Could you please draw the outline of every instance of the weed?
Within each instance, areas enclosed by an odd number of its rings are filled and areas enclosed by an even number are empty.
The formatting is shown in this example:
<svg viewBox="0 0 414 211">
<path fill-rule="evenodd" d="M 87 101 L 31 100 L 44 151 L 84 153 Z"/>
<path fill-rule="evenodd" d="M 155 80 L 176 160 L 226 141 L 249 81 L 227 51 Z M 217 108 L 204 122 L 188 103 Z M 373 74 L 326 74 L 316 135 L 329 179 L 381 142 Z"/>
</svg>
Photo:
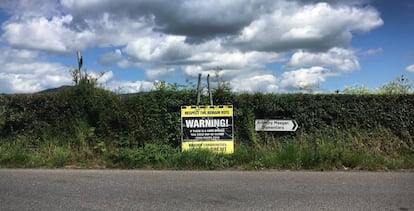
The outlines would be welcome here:
<svg viewBox="0 0 414 211">
<path fill-rule="evenodd" d="M 294 143 L 286 143 L 278 153 L 276 159 L 275 157 L 277 163 L 281 168 L 292 169 L 299 169 L 302 167 L 301 150 L 301 149 L 298 144 Z"/>
<path fill-rule="evenodd" d="M 47 161 L 47 164 L 48 166 L 56 168 L 63 167 L 71 161 L 71 153 L 69 149 L 62 147 L 58 147 L 54 146 L 52 150 L 49 158 Z"/>
<path fill-rule="evenodd" d="M 120 148 L 121 149 L 117 149 L 112 152 L 108 154 L 108 158 L 116 167 L 129 168 L 139 168 L 144 167 L 147 163 L 143 152 L 142 149 L 138 149 Z"/>
<path fill-rule="evenodd" d="M 0 152 L 0 166 L 9 167 L 32 167 L 38 162 L 34 162 L 35 158 L 32 152 L 26 149 L 19 144 L 12 143 L 9 147 L 1 147 Z"/>
</svg>

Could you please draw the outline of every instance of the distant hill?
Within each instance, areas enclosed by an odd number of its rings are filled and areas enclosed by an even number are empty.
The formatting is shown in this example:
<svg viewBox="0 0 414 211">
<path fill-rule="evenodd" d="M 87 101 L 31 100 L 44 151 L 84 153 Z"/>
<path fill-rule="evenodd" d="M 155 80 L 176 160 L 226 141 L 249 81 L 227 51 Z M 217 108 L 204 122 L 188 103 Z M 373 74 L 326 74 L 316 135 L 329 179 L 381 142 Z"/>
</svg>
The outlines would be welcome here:
<svg viewBox="0 0 414 211">
<path fill-rule="evenodd" d="M 68 90 L 74 87 L 74 86 L 65 85 L 60 87 L 54 88 L 52 88 L 37 92 L 38 94 L 42 94 L 55 93 L 65 90 Z M 119 94 L 117 95 L 126 96 L 138 96 L 147 94 L 154 91 L 151 91 L 147 92 L 143 92 L 129 93 L 125 93 Z"/>
<path fill-rule="evenodd" d="M 150 92 L 140 92 L 132 93 L 128 93 L 118 94 L 122 96 L 126 96 L 130 97 L 133 96 L 131 97 L 135 96 L 139 96 L 151 93 L 153 91 L 148 91 Z"/>
<path fill-rule="evenodd" d="M 60 87 L 48 89 L 38 92 L 37 93 L 43 94 L 50 93 L 54 93 L 59 92 L 65 90 L 71 89 L 74 86 L 65 85 Z"/>
</svg>

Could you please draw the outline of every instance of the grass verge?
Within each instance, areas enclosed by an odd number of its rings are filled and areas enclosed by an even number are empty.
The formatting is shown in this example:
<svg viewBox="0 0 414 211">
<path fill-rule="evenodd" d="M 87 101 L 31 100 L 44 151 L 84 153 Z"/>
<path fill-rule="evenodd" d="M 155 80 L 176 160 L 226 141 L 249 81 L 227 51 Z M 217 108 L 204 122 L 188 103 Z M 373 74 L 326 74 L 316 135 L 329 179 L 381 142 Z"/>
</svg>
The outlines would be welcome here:
<svg viewBox="0 0 414 211">
<path fill-rule="evenodd" d="M 83 168 L 118 168 L 133 169 L 140 168 L 163 169 L 198 169 L 202 170 L 231 169 L 260 170 L 264 169 L 315 170 L 338 170 L 346 169 L 369 170 L 387 170 L 414 169 L 414 153 L 410 151 L 401 153 L 395 157 L 391 157 L 367 151 L 354 151 L 341 147 L 329 142 L 321 141 L 313 145 L 307 145 L 296 143 L 282 143 L 279 148 L 273 149 L 264 148 L 260 149 L 243 145 L 236 146 L 234 154 L 217 154 L 207 150 L 195 150 L 182 152 L 168 145 L 162 145 L 148 144 L 143 147 L 135 148 L 116 148 L 97 151 L 92 149 L 80 148 L 75 148 L 68 146 L 58 146 L 54 144 L 46 144 L 36 148 L 25 147 L 20 141 L 0 145 L 0 167 L 11 168 L 35 168 L 39 167 L 46 168 L 78 167 Z"/>
</svg>

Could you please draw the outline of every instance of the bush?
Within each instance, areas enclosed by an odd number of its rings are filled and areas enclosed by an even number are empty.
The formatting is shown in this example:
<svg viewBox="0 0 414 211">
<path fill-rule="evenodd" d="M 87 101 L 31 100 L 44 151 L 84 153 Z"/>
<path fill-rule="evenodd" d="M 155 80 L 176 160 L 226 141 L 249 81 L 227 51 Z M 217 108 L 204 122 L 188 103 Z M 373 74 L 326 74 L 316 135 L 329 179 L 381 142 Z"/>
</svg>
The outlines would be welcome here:
<svg viewBox="0 0 414 211">
<path fill-rule="evenodd" d="M 24 167 L 22 168 L 30 167 L 34 167 L 40 164 L 40 166 L 42 162 L 39 156 L 31 150 L 25 147 L 20 141 L 15 141 L 17 142 L 11 142 L 5 145 L 0 145 L 0 167 Z"/>
<path fill-rule="evenodd" d="M 174 156 L 178 151 L 168 145 L 163 145 L 159 146 L 154 144 L 148 144 L 143 147 L 137 148 L 120 148 L 116 149 L 112 152 L 107 155 L 108 159 L 115 167 L 130 168 L 140 168 L 144 167 L 161 168 L 169 168 L 172 164 Z"/>
<path fill-rule="evenodd" d="M 232 163 L 229 156 L 224 154 L 218 154 L 206 149 L 195 149 L 193 150 L 185 151 L 176 155 L 175 160 L 174 158 L 175 167 L 179 169 L 201 169 L 208 170 L 228 168 L 231 167 Z"/>
<path fill-rule="evenodd" d="M 195 91 L 186 89 L 176 85 L 160 84 L 157 90 L 133 95 L 119 95 L 94 87 L 93 84 L 82 84 L 52 93 L 7 95 L 0 95 L 0 146 L 5 147 L 12 140 L 22 137 L 21 146 L 10 146 L 11 154 L 7 151 L 1 158 L 3 163 L 14 163 L 21 166 L 31 166 L 34 161 L 56 167 L 60 167 L 72 162 L 105 157 L 116 166 L 128 168 L 138 168 L 148 166 L 159 168 L 167 166 L 174 168 L 190 168 L 215 169 L 235 166 L 254 169 L 273 168 L 336 169 L 343 165 L 357 168 L 362 165 L 368 166 L 375 162 L 379 162 L 381 166 L 393 165 L 408 166 L 410 162 L 394 162 L 410 155 L 414 146 L 414 98 L 414 94 L 394 95 L 298 94 L 242 94 L 232 93 L 224 87 L 215 91 L 215 104 L 234 104 L 234 136 L 237 147 L 233 155 L 218 155 L 207 152 L 192 152 L 176 153 L 181 143 L 181 129 L 180 106 L 195 104 Z M 276 119 L 295 119 L 299 125 L 297 132 L 256 132 L 254 126 L 254 120 L 259 118 Z M 39 161 L 39 149 L 52 138 L 54 146 L 46 157 L 56 157 L 55 161 Z M 372 153 L 364 157 L 359 157 L 355 152 Z M 204 98 L 202 103 L 209 103 Z"/>
<path fill-rule="evenodd" d="M 131 169 L 136 168 L 140 168 L 144 167 L 147 163 L 144 154 L 141 149 L 140 149 L 119 148 L 121 149 L 117 149 L 113 152 L 108 155 L 108 158 L 112 163 L 115 167 L 127 168 Z"/>
<path fill-rule="evenodd" d="M 280 165 L 281 168 L 294 169 L 299 169 L 302 167 L 301 150 L 300 146 L 298 144 L 294 143 L 286 143 L 278 153 L 275 159 L 276 159 L 276 165 Z"/>
<path fill-rule="evenodd" d="M 50 167 L 57 168 L 63 167 L 71 162 L 72 159 L 71 152 L 69 149 L 62 147 L 58 147 L 56 146 L 52 148 L 52 150 L 48 156 L 48 160 L 46 162 Z"/>
</svg>

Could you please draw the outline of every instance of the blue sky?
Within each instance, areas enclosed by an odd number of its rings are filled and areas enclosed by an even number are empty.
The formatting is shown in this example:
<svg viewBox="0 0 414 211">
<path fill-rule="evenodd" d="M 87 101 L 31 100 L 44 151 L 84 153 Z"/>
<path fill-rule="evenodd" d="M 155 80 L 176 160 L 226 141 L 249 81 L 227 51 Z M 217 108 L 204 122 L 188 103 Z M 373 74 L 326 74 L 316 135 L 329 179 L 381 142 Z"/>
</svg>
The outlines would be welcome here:
<svg viewBox="0 0 414 211">
<path fill-rule="evenodd" d="M 195 82 L 198 73 L 216 75 L 215 69 L 220 68 L 219 75 L 237 92 L 263 92 L 276 93 L 297 92 L 305 87 L 320 92 L 333 92 L 347 87 L 364 86 L 372 90 L 402 75 L 414 81 L 414 0 L 333 0 L 329 1 L 303 0 L 290 1 L 284 0 L 199 0 L 159 0 L 155 1 L 133 0 L 0 0 L 0 93 L 31 93 L 64 85 L 72 85 L 70 70 L 76 67 L 76 51 L 80 50 L 84 60 L 84 68 L 91 74 L 106 73 L 99 80 L 102 87 L 120 93 L 146 91 L 153 89 L 155 81 L 185 84 L 187 80 Z"/>
</svg>

